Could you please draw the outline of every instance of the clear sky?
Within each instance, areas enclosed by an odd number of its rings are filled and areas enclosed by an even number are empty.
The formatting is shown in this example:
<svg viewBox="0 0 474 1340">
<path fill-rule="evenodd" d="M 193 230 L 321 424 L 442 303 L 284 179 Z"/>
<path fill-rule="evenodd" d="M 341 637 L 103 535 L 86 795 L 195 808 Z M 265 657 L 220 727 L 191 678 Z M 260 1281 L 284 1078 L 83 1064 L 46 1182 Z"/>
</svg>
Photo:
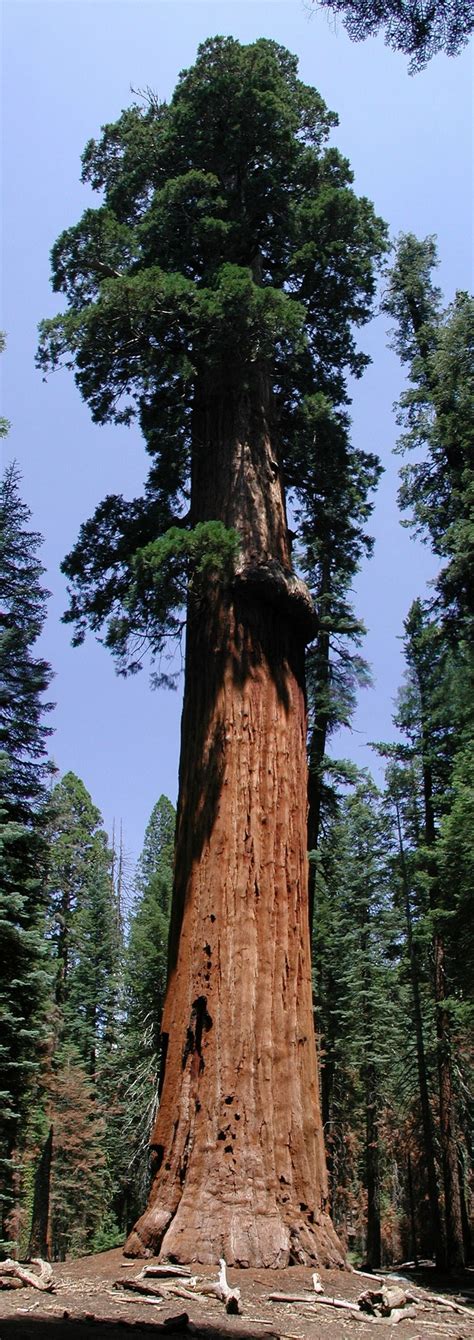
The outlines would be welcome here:
<svg viewBox="0 0 474 1340">
<path fill-rule="evenodd" d="M 438 279 L 449 301 L 456 288 L 471 288 L 473 259 L 472 174 L 472 48 L 453 61 L 439 54 L 421 74 L 409 78 L 404 57 L 387 49 L 379 38 L 355 46 L 325 10 L 317 13 L 303 0 L 6 0 L 2 7 L 3 110 L 3 305 L 1 325 L 7 332 L 7 351 L 3 358 L 3 410 L 13 425 L 4 449 L 5 461 L 15 457 L 23 474 L 23 496 L 45 541 L 42 554 L 51 601 L 41 649 L 55 670 L 52 756 L 62 773 L 70 768 L 82 778 L 103 814 L 107 830 L 123 819 L 125 844 L 133 858 L 139 854 L 149 813 L 161 791 L 176 801 L 181 694 L 152 693 L 145 672 L 126 682 L 116 677 L 110 655 L 90 637 L 79 651 L 69 647 L 70 631 L 59 622 L 67 600 L 58 564 L 77 538 L 78 528 L 107 492 L 140 493 L 146 469 L 145 455 L 137 429 L 95 428 L 68 372 L 56 373 L 46 384 L 34 367 L 37 321 L 59 310 L 49 286 L 49 250 L 60 231 L 76 222 L 88 204 L 100 201 L 80 184 L 80 155 L 86 142 L 133 100 L 132 90 L 151 88 L 162 98 L 170 97 L 180 69 L 193 63 L 199 42 L 220 32 L 248 42 L 267 35 L 299 55 L 301 78 L 317 87 L 341 120 L 333 141 L 351 160 L 358 192 L 369 196 L 395 236 L 400 230 L 437 235 L 441 264 Z M 390 736 L 393 699 L 401 678 L 400 640 L 404 615 L 433 570 L 431 556 L 400 527 L 396 504 L 398 462 L 391 454 L 396 434 L 392 405 L 402 386 L 402 373 L 394 355 L 387 351 L 384 320 L 379 316 L 360 336 L 374 363 L 354 391 L 353 418 L 355 442 L 381 455 L 385 469 L 371 528 L 376 538 L 375 554 L 358 579 L 355 604 L 369 631 L 364 649 L 372 664 L 376 687 L 363 693 L 352 734 L 344 731 L 337 750 L 363 765 L 371 761 L 366 741 Z"/>
</svg>

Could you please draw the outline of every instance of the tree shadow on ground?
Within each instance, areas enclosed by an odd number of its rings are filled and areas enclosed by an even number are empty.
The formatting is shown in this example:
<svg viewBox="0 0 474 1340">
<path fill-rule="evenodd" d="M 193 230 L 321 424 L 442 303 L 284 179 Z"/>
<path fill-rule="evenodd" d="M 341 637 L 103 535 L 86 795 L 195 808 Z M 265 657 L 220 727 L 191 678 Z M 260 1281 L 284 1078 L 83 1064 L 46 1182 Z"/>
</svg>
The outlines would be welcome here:
<svg viewBox="0 0 474 1340">
<path fill-rule="evenodd" d="M 184 1316 L 169 1319 L 163 1322 L 143 1323 L 135 1321 L 118 1321 L 113 1319 L 72 1317 L 46 1317 L 15 1317 L 2 1320 L 0 1324 L 1 1340 L 77 1340 L 111 1340 L 125 1340 L 133 1333 L 133 1340 L 158 1340 L 169 1335 L 174 1340 L 189 1340 L 192 1336 L 197 1340 L 229 1340 L 235 1333 L 230 1327 L 191 1323 L 186 1321 Z M 242 1329 L 239 1325 L 238 1340 L 261 1340 L 262 1330 Z M 278 1340 L 278 1334 L 265 1329 L 265 1340 Z"/>
</svg>

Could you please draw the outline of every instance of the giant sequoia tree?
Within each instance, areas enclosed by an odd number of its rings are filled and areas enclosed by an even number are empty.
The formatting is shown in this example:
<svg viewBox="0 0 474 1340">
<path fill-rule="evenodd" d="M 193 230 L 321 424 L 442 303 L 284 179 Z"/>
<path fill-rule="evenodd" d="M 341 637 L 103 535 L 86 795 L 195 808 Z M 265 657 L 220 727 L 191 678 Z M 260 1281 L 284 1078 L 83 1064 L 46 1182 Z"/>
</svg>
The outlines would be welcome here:
<svg viewBox="0 0 474 1340">
<path fill-rule="evenodd" d="M 39 362 L 45 369 L 68 363 L 96 422 L 139 420 L 152 461 L 145 496 L 131 503 L 109 496 L 86 525 L 64 566 L 72 585 L 70 617 L 80 641 L 88 625 L 103 633 L 123 670 L 136 668 L 144 644 L 159 658 L 166 637 L 179 632 L 186 608 L 186 669 L 168 987 L 162 1023 L 162 1095 L 152 1142 L 154 1177 L 150 1203 L 127 1243 L 131 1254 L 159 1249 L 177 1258 L 275 1265 L 297 1260 L 337 1260 L 341 1253 L 327 1213 L 327 1187 L 314 1046 L 307 902 L 305 644 L 315 637 L 315 613 L 308 589 L 294 572 L 284 493 L 293 492 L 303 522 L 312 517 L 312 461 L 331 446 L 331 420 L 342 429 L 346 371 L 359 376 L 367 360 L 355 349 L 354 328 L 370 316 L 375 261 L 385 246 L 385 231 L 368 201 L 355 197 L 349 165 L 326 141 L 335 120 L 316 91 L 298 81 L 296 58 L 264 38 L 245 48 L 231 38 L 215 38 L 201 46 L 195 66 L 182 74 L 169 106 L 153 98 L 128 110 L 84 151 L 84 179 L 103 194 L 103 203 L 60 237 L 53 250 L 53 286 L 67 296 L 68 311 L 43 325 Z"/>
</svg>

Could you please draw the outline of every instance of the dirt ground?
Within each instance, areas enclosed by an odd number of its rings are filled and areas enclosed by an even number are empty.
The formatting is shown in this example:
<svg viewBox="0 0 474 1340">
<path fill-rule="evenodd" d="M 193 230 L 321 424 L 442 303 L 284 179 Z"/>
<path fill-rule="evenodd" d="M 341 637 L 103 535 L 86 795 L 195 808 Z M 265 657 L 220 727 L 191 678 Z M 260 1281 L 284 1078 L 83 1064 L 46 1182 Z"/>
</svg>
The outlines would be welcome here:
<svg viewBox="0 0 474 1340">
<path fill-rule="evenodd" d="M 0 1340 L 157 1340 L 168 1334 L 182 1340 L 253 1340 L 374 1340 L 374 1325 L 381 1327 L 383 1340 L 474 1340 L 474 1271 L 466 1272 L 461 1279 L 439 1281 L 432 1272 L 404 1271 L 404 1279 L 412 1291 L 424 1301 L 414 1318 L 406 1317 L 396 1326 L 387 1319 L 372 1321 L 360 1314 L 319 1303 L 312 1289 L 312 1271 L 301 1266 L 276 1271 L 228 1269 L 229 1284 L 241 1290 L 242 1316 L 230 1316 L 218 1299 L 196 1295 L 189 1298 L 176 1293 L 149 1303 L 124 1288 L 124 1281 L 137 1280 L 144 1262 L 126 1262 L 120 1249 L 88 1257 L 53 1266 L 54 1292 L 48 1294 L 26 1287 L 0 1292 Z M 325 1297 L 354 1301 L 372 1284 L 369 1278 L 349 1271 L 319 1271 Z M 436 1292 L 472 1310 L 472 1317 L 429 1300 L 426 1294 Z M 270 1292 L 306 1294 L 309 1301 L 302 1303 L 269 1301 Z M 200 1278 L 217 1279 L 217 1271 L 210 1267 L 196 1267 Z M 164 1281 L 149 1279 L 150 1289 L 159 1289 Z M 168 1280 L 177 1289 L 184 1287 L 175 1280 Z"/>
</svg>

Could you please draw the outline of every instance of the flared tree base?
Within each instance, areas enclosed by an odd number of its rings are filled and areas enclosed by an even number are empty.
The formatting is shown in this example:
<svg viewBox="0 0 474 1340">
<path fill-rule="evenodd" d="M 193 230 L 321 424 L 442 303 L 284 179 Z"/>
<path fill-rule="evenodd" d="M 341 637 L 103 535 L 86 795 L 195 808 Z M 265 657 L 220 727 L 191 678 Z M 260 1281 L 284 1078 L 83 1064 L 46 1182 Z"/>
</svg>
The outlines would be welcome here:
<svg viewBox="0 0 474 1340">
<path fill-rule="evenodd" d="M 125 1244 L 124 1255 L 131 1257 L 148 1257 L 154 1255 L 183 1264 L 216 1264 L 222 1256 L 230 1266 L 278 1269 L 297 1264 L 319 1267 L 343 1268 L 345 1263 L 340 1244 L 329 1216 L 323 1212 L 307 1212 L 300 1210 L 284 1219 L 277 1207 L 262 1213 L 251 1204 L 241 1205 L 210 1202 L 195 1209 L 183 1197 L 174 1216 L 157 1205 L 151 1206 L 140 1218 Z"/>
</svg>

